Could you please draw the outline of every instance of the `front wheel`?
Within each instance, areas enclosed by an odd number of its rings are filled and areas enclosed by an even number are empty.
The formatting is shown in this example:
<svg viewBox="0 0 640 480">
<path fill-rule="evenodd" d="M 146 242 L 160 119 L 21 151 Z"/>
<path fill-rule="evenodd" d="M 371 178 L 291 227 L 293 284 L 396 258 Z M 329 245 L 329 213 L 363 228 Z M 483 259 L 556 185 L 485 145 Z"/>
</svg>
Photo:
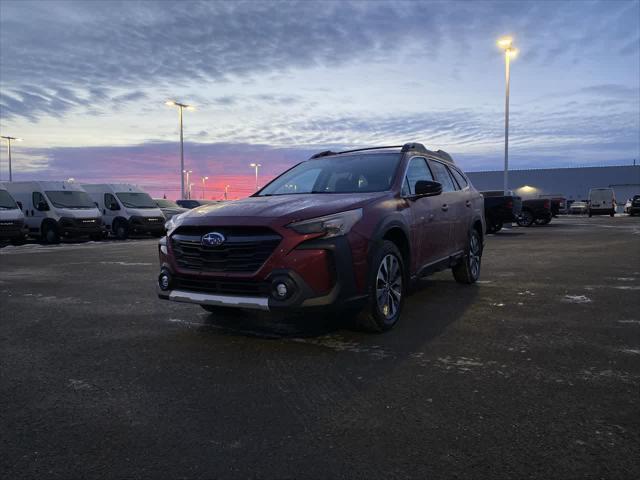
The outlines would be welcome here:
<svg viewBox="0 0 640 480">
<path fill-rule="evenodd" d="M 126 240 L 128 237 L 128 230 L 127 225 L 124 221 L 120 220 L 117 220 L 113 226 L 113 232 L 118 240 Z"/>
<path fill-rule="evenodd" d="M 474 228 L 470 234 L 467 249 L 465 255 L 461 261 L 456 265 L 452 269 L 455 280 L 460 283 L 469 284 L 473 284 L 479 279 L 481 266 L 482 246 L 480 235 Z"/>
<path fill-rule="evenodd" d="M 371 332 L 381 332 L 390 330 L 399 320 L 404 302 L 405 290 L 405 269 L 402 256 L 396 245 L 389 241 L 385 241 L 374 257 L 368 283 L 369 289 L 369 298 L 366 306 L 360 313 L 358 321 L 362 328 Z"/>
<path fill-rule="evenodd" d="M 521 215 L 517 218 L 517 224 L 520 226 L 525 227 L 529 227 L 533 224 L 534 220 L 534 216 L 533 215 L 530 211 L 526 210 L 522 211 Z"/>
<path fill-rule="evenodd" d="M 611 211 L 610 213 L 610 217 L 614 217 L 615 215 L 615 211 Z"/>
<path fill-rule="evenodd" d="M 43 227 L 42 239 L 49 244 L 56 244 L 60 242 L 60 237 L 58 233 L 57 228 L 53 225 L 48 224 Z"/>
</svg>

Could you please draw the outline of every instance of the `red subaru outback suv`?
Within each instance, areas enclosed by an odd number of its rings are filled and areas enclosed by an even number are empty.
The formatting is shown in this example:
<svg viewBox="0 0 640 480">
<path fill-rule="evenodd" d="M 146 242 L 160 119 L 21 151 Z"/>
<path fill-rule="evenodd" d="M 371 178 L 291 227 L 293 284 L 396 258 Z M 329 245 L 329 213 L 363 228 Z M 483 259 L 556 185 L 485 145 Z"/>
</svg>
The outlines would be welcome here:
<svg viewBox="0 0 640 480">
<path fill-rule="evenodd" d="M 358 312 L 362 325 L 371 331 L 384 331 L 393 327 L 399 319 L 410 281 L 450 267 L 457 282 L 472 284 L 479 278 L 484 234 L 483 199 L 446 152 L 428 150 L 418 142 L 402 146 L 370 148 L 340 152 L 321 152 L 285 172 L 248 199 L 200 207 L 172 219 L 167 224 L 167 236 L 160 241 L 160 274 L 158 278 L 158 296 L 163 299 L 200 304 L 205 310 L 213 312 L 222 307 L 280 310 L 320 307 L 339 307 Z"/>
</svg>

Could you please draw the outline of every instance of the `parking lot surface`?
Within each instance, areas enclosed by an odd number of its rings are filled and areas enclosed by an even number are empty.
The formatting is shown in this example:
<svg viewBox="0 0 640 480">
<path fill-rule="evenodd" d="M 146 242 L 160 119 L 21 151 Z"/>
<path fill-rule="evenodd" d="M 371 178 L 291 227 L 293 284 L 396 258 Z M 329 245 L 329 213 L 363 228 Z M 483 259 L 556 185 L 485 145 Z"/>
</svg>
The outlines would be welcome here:
<svg viewBox="0 0 640 480">
<path fill-rule="evenodd" d="M 143 240 L 52 246 L 30 245 L 0 249 L 0 334 L 0 478 L 368 478 L 639 478 L 640 474 L 640 219 L 625 217 L 563 218 L 543 227 L 508 229 L 487 238 L 481 282 L 471 287 L 457 284 L 449 271 L 431 277 L 408 299 L 402 320 L 393 331 L 375 336 L 346 327 L 347 319 L 335 315 L 276 318 L 249 312 L 214 317 L 196 306 L 159 301 L 156 297 L 157 241 Z"/>
</svg>

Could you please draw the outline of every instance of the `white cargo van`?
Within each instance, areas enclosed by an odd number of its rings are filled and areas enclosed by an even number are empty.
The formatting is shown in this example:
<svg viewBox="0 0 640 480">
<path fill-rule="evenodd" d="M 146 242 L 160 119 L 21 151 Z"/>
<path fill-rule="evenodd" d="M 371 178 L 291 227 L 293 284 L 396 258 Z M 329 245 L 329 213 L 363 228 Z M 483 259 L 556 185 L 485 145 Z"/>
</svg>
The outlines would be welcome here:
<svg viewBox="0 0 640 480">
<path fill-rule="evenodd" d="M 84 184 L 83 187 L 99 207 L 106 229 L 111 232 L 119 239 L 126 239 L 131 233 L 146 234 L 151 234 L 158 237 L 164 235 L 165 231 L 164 227 L 165 217 L 153 199 L 143 190 L 135 185 L 127 184 Z"/>
<path fill-rule="evenodd" d="M 21 207 L 30 234 L 37 236 L 48 243 L 58 243 L 61 238 L 79 237 L 84 236 L 97 240 L 102 238 L 104 230 L 100 213 L 95 204 L 80 185 L 72 182 L 64 181 L 29 181 L 25 182 L 11 182 L 5 184 L 6 189 Z"/>
<path fill-rule="evenodd" d="M 20 208 L 14 199 L 9 193 L 4 185 L 0 182 L 0 244 L 8 240 L 14 243 L 21 243 L 25 239 L 28 229 L 25 224 L 24 216 Z"/>
<path fill-rule="evenodd" d="M 589 191 L 588 214 L 590 218 L 593 215 L 607 215 L 614 216 L 616 208 L 616 204 L 614 192 L 612 188 L 594 188 Z"/>
</svg>

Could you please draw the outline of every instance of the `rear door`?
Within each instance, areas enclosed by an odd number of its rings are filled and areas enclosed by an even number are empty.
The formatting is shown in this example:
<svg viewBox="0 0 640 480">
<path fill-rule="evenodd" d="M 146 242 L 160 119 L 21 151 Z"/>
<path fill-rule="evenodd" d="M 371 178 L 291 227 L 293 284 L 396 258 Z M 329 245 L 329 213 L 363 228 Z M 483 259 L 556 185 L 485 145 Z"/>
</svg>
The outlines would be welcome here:
<svg viewBox="0 0 640 480">
<path fill-rule="evenodd" d="M 443 193 L 436 198 L 440 200 L 439 205 L 439 212 L 441 216 L 443 225 L 446 225 L 446 230 L 448 235 L 442 235 L 442 257 L 446 257 L 463 249 L 463 243 L 458 231 L 456 224 L 461 216 L 464 216 L 465 208 L 464 194 L 459 188 L 452 177 L 447 167 L 444 163 L 429 158 L 428 163 L 430 168 L 436 181 L 442 184 L 443 188 Z"/>
</svg>

